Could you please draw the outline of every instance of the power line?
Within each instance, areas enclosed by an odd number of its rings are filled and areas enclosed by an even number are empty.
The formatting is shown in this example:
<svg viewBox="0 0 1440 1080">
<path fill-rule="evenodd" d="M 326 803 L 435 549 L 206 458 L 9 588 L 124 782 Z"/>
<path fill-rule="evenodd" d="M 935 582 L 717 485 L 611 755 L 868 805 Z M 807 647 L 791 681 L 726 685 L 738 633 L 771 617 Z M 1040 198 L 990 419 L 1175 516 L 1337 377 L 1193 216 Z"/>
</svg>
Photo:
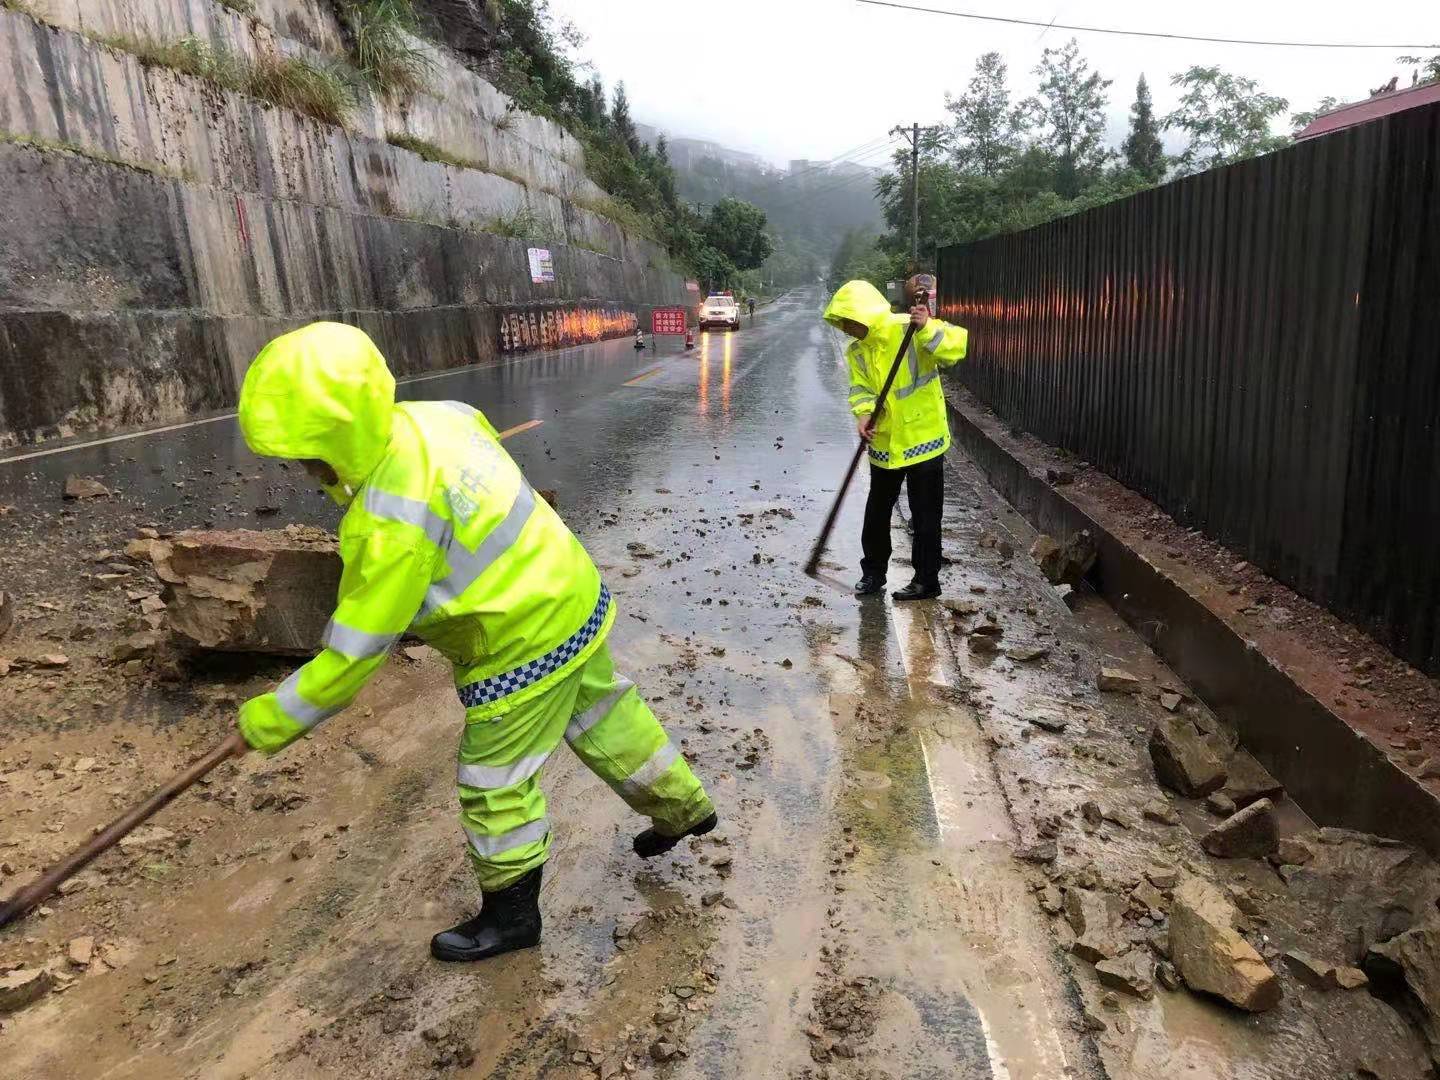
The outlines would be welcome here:
<svg viewBox="0 0 1440 1080">
<path fill-rule="evenodd" d="M 1420 51 L 1440 48 L 1436 45 L 1332 42 L 1308 42 L 1226 38 L 1222 37 L 1075 25 L 1008 17 L 993 16 L 901 3 L 890 0 L 855 0 L 856 3 L 914 12 L 944 15 L 973 20 L 1090 33 L 1240 45 L 1301 48 L 1342 49 L 1374 49 Z"/>
<path fill-rule="evenodd" d="M 813 163 L 805 168 L 770 181 L 755 190 L 763 190 L 782 185 L 793 180 L 825 169 L 864 151 L 868 155 L 876 147 L 887 142 L 892 137 L 887 134 L 842 152 L 834 157 L 825 161 Z"/>
<path fill-rule="evenodd" d="M 781 193 L 778 201 L 770 204 L 775 207 L 787 207 L 819 194 L 860 181 L 875 181 L 881 163 L 890 159 L 894 151 L 899 148 L 899 140 L 894 140 L 858 158 L 847 159 L 843 164 L 852 164 L 861 167 L 861 171 L 838 177 L 829 174 L 818 179 L 813 186 L 804 186 L 798 189 Z"/>
</svg>

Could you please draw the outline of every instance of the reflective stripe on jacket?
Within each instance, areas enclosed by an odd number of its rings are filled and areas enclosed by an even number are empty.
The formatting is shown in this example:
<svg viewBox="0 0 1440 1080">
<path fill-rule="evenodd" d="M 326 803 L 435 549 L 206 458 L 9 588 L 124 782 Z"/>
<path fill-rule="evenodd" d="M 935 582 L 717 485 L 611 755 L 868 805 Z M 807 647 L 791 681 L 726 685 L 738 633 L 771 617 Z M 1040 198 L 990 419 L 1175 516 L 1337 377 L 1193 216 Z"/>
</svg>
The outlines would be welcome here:
<svg viewBox="0 0 1440 1080">
<path fill-rule="evenodd" d="M 336 611 L 325 632 L 325 649 L 271 692 L 243 704 L 239 724 L 252 748 L 277 751 L 350 703 L 408 628 L 451 660 L 459 687 L 481 683 L 489 690 L 466 717 L 482 719 L 542 693 L 595 651 L 613 622 L 614 612 L 592 560 L 551 507 L 535 494 L 485 418 L 470 406 L 455 402 L 393 403 L 393 379 L 370 339 L 353 327 L 321 323 L 278 339 L 259 355 L 246 377 L 239 413 L 243 433 L 257 454 L 326 461 L 342 479 L 332 495 L 348 505 L 338 533 L 343 568 Z"/>
<path fill-rule="evenodd" d="M 949 367 L 966 356 L 968 331 L 933 318 L 915 333 L 878 420 L 868 455 L 873 464 L 889 469 L 915 464 L 945 452 L 951 444 L 945 402 L 938 375 L 940 367 Z M 851 340 L 846 352 L 850 374 L 849 404 L 856 417 L 871 414 L 909 323 L 909 315 L 894 314 L 885 298 L 867 281 L 850 281 L 838 290 L 823 313 L 826 321 L 837 326 L 847 318 L 868 328 L 866 338 Z"/>
</svg>

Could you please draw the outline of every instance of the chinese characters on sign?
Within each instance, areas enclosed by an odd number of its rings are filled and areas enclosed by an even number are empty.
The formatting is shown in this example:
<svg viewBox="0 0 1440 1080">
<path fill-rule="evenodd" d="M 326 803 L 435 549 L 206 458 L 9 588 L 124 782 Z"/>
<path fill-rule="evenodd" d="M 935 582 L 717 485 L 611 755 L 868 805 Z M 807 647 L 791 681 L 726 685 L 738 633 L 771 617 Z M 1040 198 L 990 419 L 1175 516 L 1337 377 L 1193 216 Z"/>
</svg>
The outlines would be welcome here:
<svg viewBox="0 0 1440 1080">
<path fill-rule="evenodd" d="M 685 335 L 687 327 L 687 313 L 684 308 L 674 307 L 670 308 L 656 308 L 652 310 L 652 324 L 651 333 L 657 335 Z"/>
<path fill-rule="evenodd" d="M 537 248 L 528 248 L 527 252 L 532 283 L 554 283 L 555 277 L 553 258 L 549 249 Z"/>
<path fill-rule="evenodd" d="M 634 333 L 639 323 L 635 313 L 613 305 L 535 305 L 522 308 L 502 309 L 499 315 L 498 330 L 499 350 L 503 353 L 523 352 L 531 349 L 564 347 Z"/>
</svg>

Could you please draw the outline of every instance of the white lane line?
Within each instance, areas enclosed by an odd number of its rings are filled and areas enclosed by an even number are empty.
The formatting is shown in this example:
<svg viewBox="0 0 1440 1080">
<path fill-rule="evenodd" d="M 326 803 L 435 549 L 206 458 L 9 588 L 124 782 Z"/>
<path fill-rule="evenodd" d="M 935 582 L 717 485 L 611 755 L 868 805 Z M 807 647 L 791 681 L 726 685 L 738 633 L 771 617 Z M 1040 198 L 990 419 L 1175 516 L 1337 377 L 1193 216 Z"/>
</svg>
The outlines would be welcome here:
<svg viewBox="0 0 1440 1080">
<path fill-rule="evenodd" d="M 888 607 L 893 632 L 897 641 L 903 665 L 913 692 L 919 683 L 948 687 L 953 685 L 941 657 L 941 651 L 934 639 L 924 612 L 914 603 L 896 604 L 890 603 Z"/>
<path fill-rule="evenodd" d="M 0 457 L 0 466 L 60 454 L 178 431 L 231 419 L 236 416 L 234 410 L 209 417 L 74 443 L 63 446 L 32 451 L 7 457 Z M 397 379 L 397 385 L 406 385 L 507 367 L 534 359 L 533 353 L 498 363 L 469 365 L 440 372 Z M 587 346 L 573 346 L 568 349 L 546 354 L 552 356 L 560 356 L 567 352 Z"/>
<path fill-rule="evenodd" d="M 80 443 L 29 452 L 0 459 L 0 465 L 4 465 L 54 455 L 176 431 L 213 423 L 234 418 L 235 412 L 230 412 L 211 417 L 95 439 Z"/>
</svg>

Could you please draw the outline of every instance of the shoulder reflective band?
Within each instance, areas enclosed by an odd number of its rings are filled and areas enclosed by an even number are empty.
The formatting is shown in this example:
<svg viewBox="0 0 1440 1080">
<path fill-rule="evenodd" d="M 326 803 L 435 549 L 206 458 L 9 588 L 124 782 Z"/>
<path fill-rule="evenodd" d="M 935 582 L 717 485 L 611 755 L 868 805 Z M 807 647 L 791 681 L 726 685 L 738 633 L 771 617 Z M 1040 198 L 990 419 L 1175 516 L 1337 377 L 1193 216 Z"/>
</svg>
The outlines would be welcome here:
<svg viewBox="0 0 1440 1080">
<path fill-rule="evenodd" d="M 452 533 L 452 523 L 433 511 L 426 503 L 419 500 L 367 487 L 364 498 L 364 509 L 376 517 L 419 527 L 433 544 L 443 549 L 448 546 Z"/>
<path fill-rule="evenodd" d="M 450 572 L 430 588 L 422 606 L 422 614 L 427 615 L 457 598 L 514 544 L 535 507 L 533 489 L 522 479 L 514 501 L 504 519 L 494 527 L 473 552 L 452 534 L 446 552 Z"/>
<path fill-rule="evenodd" d="M 945 332 L 944 327 L 939 327 L 936 331 L 934 335 L 930 338 L 925 347 L 932 352 L 936 351 L 940 346 L 944 338 Z"/>
</svg>

